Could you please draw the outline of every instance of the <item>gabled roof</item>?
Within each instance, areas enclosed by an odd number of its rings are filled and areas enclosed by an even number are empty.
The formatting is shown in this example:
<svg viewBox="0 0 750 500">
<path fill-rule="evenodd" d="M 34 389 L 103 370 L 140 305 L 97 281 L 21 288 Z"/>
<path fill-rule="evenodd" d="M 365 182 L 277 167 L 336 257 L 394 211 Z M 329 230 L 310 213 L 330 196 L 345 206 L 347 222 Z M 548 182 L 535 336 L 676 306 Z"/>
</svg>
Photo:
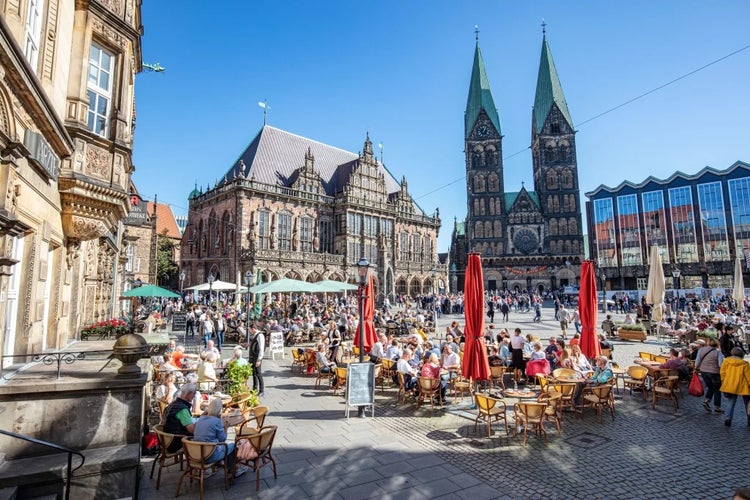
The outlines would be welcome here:
<svg viewBox="0 0 750 500">
<path fill-rule="evenodd" d="M 181 233 L 177 224 L 173 213 L 170 206 L 165 204 L 157 203 L 156 213 L 157 219 L 157 234 L 161 236 L 166 229 L 166 236 L 170 238 L 179 239 L 181 238 Z M 148 202 L 147 208 L 147 212 L 150 218 L 154 212 L 154 202 Z"/>
<path fill-rule="evenodd" d="M 465 114 L 465 138 L 469 137 L 476 121 L 483 109 L 500 135 L 501 133 L 500 124 L 497 109 L 494 102 L 479 45 L 477 40 L 474 58 L 473 66 L 467 103 Z"/>
<path fill-rule="evenodd" d="M 538 195 L 535 191 L 528 191 L 523 188 L 518 192 L 505 192 L 504 195 L 505 210 L 508 214 L 511 210 L 513 205 L 518 198 L 521 193 L 526 193 L 531 200 L 535 205 L 537 209 L 541 211 L 541 206 Z"/>
<path fill-rule="evenodd" d="M 341 191 L 360 155 L 275 128 L 265 124 L 260 131 L 223 178 L 219 185 L 230 182 L 237 177 L 252 179 L 258 182 L 283 186 L 289 186 L 296 170 L 303 165 L 308 147 L 314 158 L 314 169 L 320 175 L 327 195 L 332 196 Z M 400 190 L 400 185 L 381 163 L 377 163 L 379 170 L 383 171 L 388 194 Z"/>
<path fill-rule="evenodd" d="M 544 124 L 552 108 L 552 104 L 556 104 L 558 108 L 573 129 L 573 122 L 569 112 L 562 88 L 546 38 L 544 34 L 534 105 L 533 110 L 533 126 L 537 134 L 541 132 Z"/>
<path fill-rule="evenodd" d="M 678 170 L 669 177 L 665 179 L 660 179 L 653 176 L 650 176 L 640 183 L 634 183 L 630 181 L 624 181 L 614 188 L 602 184 L 592 191 L 585 193 L 586 198 L 591 198 L 603 191 L 610 193 L 614 193 L 619 191 L 625 187 L 629 187 L 635 190 L 639 190 L 652 182 L 659 185 L 668 185 L 677 179 L 682 179 L 686 181 L 695 181 L 707 174 L 722 175 L 722 176 L 731 174 L 736 170 L 741 168 L 750 172 L 750 164 L 742 161 L 737 161 L 728 168 L 724 170 L 720 170 L 707 166 L 695 174 L 686 174 Z"/>
</svg>

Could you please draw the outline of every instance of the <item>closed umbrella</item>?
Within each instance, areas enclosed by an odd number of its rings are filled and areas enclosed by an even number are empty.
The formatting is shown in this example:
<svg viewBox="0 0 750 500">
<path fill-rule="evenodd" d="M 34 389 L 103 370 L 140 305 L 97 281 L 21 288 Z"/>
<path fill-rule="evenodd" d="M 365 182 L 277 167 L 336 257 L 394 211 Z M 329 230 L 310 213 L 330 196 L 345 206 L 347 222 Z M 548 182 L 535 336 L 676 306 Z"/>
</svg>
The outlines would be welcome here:
<svg viewBox="0 0 750 500">
<path fill-rule="evenodd" d="M 479 254 L 471 253 L 469 257 L 465 280 L 464 301 L 465 327 L 465 344 L 462 371 L 463 376 L 477 381 L 489 379 L 490 371 L 484 337 L 484 314 L 485 308 L 483 278 L 480 258 Z"/>
<path fill-rule="evenodd" d="M 652 319 L 657 322 L 661 321 L 664 316 L 664 306 L 665 284 L 661 258 L 657 246 L 652 246 L 650 253 L 650 266 L 647 292 L 645 298 L 646 303 L 653 305 L 652 315 Z"/>
<path fill-rule="evenodd" d="M 377 337 L 374 322 L 374 314 L 375 310 L 374 299 L 374 289 L 373 276 L 370 274 L 365 291 L 365 300 L 363 306 L 363 318 L 359 319 L 364 322 L 364 333 L 363 346 L 364 352 L 370 352 L 371 348 L 377 341 Z"/>
<path fill-rule="evenodd" d="M 601 355 L 601 348 L 596 334 L 597 314 L 597 294 L 596 281 L 593 261 L 587 260 L 583 262 L 581 270 L 581 280 L 579 292 L 579 310 L 582 329 L 580 341 L 580 347 L 583 354 L 588 358 L 592 358 Z"/>
<path fill-rule="evenodd" d="M 734 286 L 732 294 L 732 298 L 736 301 L 737 305 L 737 309 L 740 311 L 744 310 L 743 307 L 743 302 L 745 297 L 744 282 L 742 270 L 742 265 L 741 260 L 738 256 L 735 263 L 734 280 Z"/>
</svg>

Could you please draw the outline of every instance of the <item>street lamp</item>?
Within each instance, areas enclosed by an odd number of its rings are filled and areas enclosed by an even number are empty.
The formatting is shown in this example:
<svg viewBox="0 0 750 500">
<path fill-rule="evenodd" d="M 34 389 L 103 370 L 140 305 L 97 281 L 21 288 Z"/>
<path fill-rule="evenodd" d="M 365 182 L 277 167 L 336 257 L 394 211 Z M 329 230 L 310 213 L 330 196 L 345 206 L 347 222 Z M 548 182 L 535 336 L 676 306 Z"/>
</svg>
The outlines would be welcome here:
<svg viewBox="0 0 750 500">
<path fill-rule="evenodd" d="M 215 276 L 211 273 L 210 273 L 207 279 L 209 284 L 209 309 L 211 308 L 212 304 L 212 287 L 213 283 L 215 280 Z"/>
<path fill-rule="evenodd" d="M 679 311 L 680 309 L 679 297 L 680 283 L 680 279 L 681 271 L 677 268 L 675 267 L 672 271 L 672 275 L 676 284 L 676 307 Z M 674 282 L 672 286 L 675 286 Z"/>
<path fill-rule="evenodd" d="M 436 328 L 436 318 L 436 296 L 435 292 L 436 288 L 435 286 L 436 270 L 435 266 L 433 266 L 430 271 L 432 279 L 432 310 L 433 322 Z"/>
<path fill-rule="evenodd" d="M 245 280 L 247 288 L 247 292 L 246 305 L 247 309 L 246 318 L 246 325 L 249 325 L 251 318 L 250 294 L 250 287 L 252 284 L 254 276 L 252 270 L 248 270 L 245 274 Z"/>
<path fill-rule="evenodd" d="M 357 264 L 359 279 L 359 362 L 364 363 L 364 325 L 365 321 L 364 314 L 365 288 L 367 284 L 370 263 L 364 256 L 360 258 Z M 365 417 L 365 406 L 358 406 L 358 417 Z"/>
<path fill-rule="evenodd" d="M 606 273 L 602 270 L 601 269 L 600 277 L 602 284 L 602 313 L 606 313 L 607 309 L 606 294 L 606 277 L 607 279 Z"/>
<path fill-rule="evenodd" d="M 180 294 L 182 297 L 183 291 L 183 287 L 184 281 L 186 277 L 184 270 L 182 271 L 181 271 L 179 275 L 180 285 Z"/>
<path fill-rule="evenodd" d="M 457 267 L 454 261 L 451 266 L 451 293 L 454 293 L 453 294 L 457 293 Z"/>
</svg>

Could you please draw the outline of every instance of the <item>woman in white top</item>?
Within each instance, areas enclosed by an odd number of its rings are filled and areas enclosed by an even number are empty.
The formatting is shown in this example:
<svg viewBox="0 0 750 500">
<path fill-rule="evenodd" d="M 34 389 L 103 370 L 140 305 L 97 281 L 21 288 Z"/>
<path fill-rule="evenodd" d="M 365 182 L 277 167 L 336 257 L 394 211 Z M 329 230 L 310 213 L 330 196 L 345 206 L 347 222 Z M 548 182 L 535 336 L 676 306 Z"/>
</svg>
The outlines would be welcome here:
<svg viewBox="0 0 750 500">
<path fill-rule="evenodd" d="M 571 356 L 570 358 L 572 366 L 574 370 L 581 373 L 585 375 L 593 371 L 591 366 L 586 356 L 582 353 L 579 345 L 573 345 L 571 348 Z"/>
</svg>

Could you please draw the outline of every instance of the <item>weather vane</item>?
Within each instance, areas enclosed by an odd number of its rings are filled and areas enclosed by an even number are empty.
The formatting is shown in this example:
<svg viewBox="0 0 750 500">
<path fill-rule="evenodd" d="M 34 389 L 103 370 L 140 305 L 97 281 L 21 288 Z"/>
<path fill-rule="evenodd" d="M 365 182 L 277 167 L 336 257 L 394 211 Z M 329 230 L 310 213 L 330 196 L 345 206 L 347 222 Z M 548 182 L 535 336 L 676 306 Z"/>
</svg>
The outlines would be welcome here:
<svg viewBox="0 0 750 500">
<path fill-rule="evenodd" d="M 267 99 L 264 99 L 264 101 L 259 101 L 258 104 L 259 107 L 263 108 L 263 112 L 264 126 L 266 125 L 267 121 L 267 113 L 271 108 L 267 103 Z"/>
<path fill-rule="evenodd" d="M 541 24 L 543 31 L 543 35 L 546 34 L 546 27 L 547 25 L 543 17 L 542 19 L 542 24 Z"/>
<path fill-rule="evenodd" d="M 478 43 L 479 33 L 479 29 L 478 25 L 475 25 L 475 38 Z"/>
</svg>

